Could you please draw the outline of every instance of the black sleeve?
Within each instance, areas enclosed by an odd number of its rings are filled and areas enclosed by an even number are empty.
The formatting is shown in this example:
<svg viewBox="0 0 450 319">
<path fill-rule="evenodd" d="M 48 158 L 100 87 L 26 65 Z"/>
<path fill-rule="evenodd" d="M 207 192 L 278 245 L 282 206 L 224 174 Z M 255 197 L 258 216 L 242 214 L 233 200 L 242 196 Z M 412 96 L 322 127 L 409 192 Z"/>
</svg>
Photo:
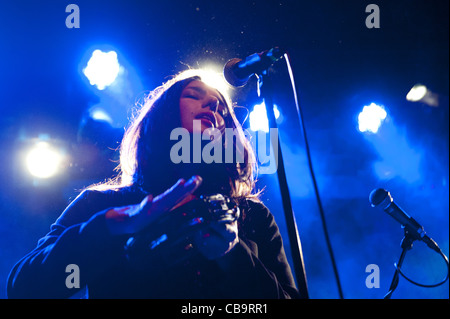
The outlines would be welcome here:
<svg viewBox="0 0 450 319">
<path fill-rule="evenodd" d="M 221 258 L 218 262 L 226 275 L 225 279 L 222 283 L 225 290 L 232 291 L 232 295 L 237 298 L 259 298 L 284 299 L 299 298 L 299 294 L 288 262 L 286 257 L 280 232 L 272 214 L 262 203 L 252 202 L 249 207 L 243 229 L 244 234 L 240 235 L 240 241 L 233 249 L 230 253 Z"/>
<path fill-rule="evenodd" d="M 115 257 L 113 253 L 119 245 L 123 245 L 124 237 L 110 235 L 106 225 L 105 215 L 107 208 L 100 212 L 102 202 L 98 197 L 101 193 L 93 191 L 84 191 L 69 205 L 58 220 L 52 225 L 49 233 L 38 241 L 37 247 L 18 262 L 13 268 L 9 275 L 7 286 L 8 298 L 67 298 L 77 292 L 75 288 L 69 289 L 66 285 L 66 279 L 70 272 L 66 272 L 66 267 L 71 264 L 78 265 L 81 283 L 80 288 L 105 267 L 112 264 Z"/>
</svg>

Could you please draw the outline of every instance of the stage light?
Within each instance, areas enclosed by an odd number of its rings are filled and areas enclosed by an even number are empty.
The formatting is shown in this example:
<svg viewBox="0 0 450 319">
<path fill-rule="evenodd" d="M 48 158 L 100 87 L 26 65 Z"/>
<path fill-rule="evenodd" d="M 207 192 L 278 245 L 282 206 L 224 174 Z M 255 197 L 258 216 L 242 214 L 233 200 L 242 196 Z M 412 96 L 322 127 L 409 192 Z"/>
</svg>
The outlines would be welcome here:
<svg viewBox="0 0 450 319">
<path fill-rule="evenodd" d="M 38 141 L 28 153 L 25 160 L 26 166 L 30 174 L 38 178 L 46 179 L 55 176 L 58 172 L 63 159 L 63 155 L 58 150 L 51 146 L 48 142 L 44 141 Z"/>
<path fill-rule="evenodd" d="M 250 129 L 255 132 L 259 130 L 266 132 L 269 132 L 269 122 L 268 122 L 266 106 L 264 102 L 260 104 L 255 105 L 252 112 L 251 111 L 249 116 L 250 124 Z M 280 113 L 276 105 L 274 105 L 274 114 L 276 119 L 278 119 L 280 115 Z"/>
<path fill-rule="evenodd" d="M 219 66 L 210 65 L 206 65 L 198 69 L 189 69 L 183 72 L 183 78 L 188 78 L 194 76 L 199 75 L 204 83 L 209 86 L 218 90 L 219 91 L 224 93 L 228 95 L 230 94 L 230 86 L 225 79 L 222 71 Z"/>
<path fill-rule="evenodd" d="M 381 125 L 386 118 L 387 114 L 383 106 L 378 105 L 372 102 L 369 106 L 364 106 L 358 117 L 359 132 L 366 132 L 377 133 Z"/>
<path fill-rule="evenodd" d="M 419 101 L 423 98 L 424 98 L 428 91 L 426 86 L 421 84 L 415 84 L 408 93 L 406 97 L 407 100 L 410 101 L 414 102 Z"/>
<path fill-rule="evenodd" d="M 415 84 L 411 89 L 406 96 L 406 99 L 411 102 L 420 102 L 432 107 L 438 107 L 439 105 L 439 99 L 438 94 L 435 93 L 430 90 L 424 85 L 420 84 Z"/>
<path fill-rule="evenodd" d="M 118 61 L 118 57 L 116 52 L 112 51 L 106 52 L 99 50 L 95 50 L 92 55 L 83 71 L 83 72 L 88 79 L 91 85 L 95 85 L 99 90 L 103 90 L 114 82 L 119 74 L 121 72 L 122 68 Z"/>
<path fill-rule="evenodd" d="M 110 124 L 113 124 L 113 120 L 109 114 L 103 109 L 99 107 L 94 107 L 89 110 L 89 116 L 93 119 L 97 121 L 102 121 L 106 122 Z"/>
</svg>

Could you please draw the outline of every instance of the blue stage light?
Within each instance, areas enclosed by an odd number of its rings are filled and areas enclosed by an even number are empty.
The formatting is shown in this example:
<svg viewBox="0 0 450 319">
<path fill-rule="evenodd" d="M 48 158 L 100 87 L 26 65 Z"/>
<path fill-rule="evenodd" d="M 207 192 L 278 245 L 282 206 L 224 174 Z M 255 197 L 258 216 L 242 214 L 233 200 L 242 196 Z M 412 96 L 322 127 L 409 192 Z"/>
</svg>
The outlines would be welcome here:
<svg viewBox="0 0 450 319">
<path fill-rule="evenodd" d="M 383 106 L 378 105 L 372 102 L 370 105 L 364 107 L 358 117 L 358 122 L 359 128 L 358 126 L 360 132 L 366 132 L 377 133 L 380 127 L 386 118 L 387 113 Z"/>
<path fill-rule="evenodd" d="M 267 114 L 266 106 L 264 102 L 260 104 L 255 105 L 252 112 L 250 112 L 249 117 L 250 125 L 250 129 L 255 132 L 259 130 L 266 132 L 269 132 L 269 124 Z M 280 113 L 276 105 L 274 105 L 274 114 L 276 119 L 278 119 L 280 115 Z"/>
<path fill-rule="evenodd" d="M 118 57 L 116 52 L 112 51 L 106 52 L 99 50 L 95 50 L 92 55 L 83 71 L 83 72 L 88 79 L 91 85 L 96 85 L 99 90 L 103 90 L 114 82 L 119 74 L 121 72 L 122 68 L 118 61 Z"/>
</svg>

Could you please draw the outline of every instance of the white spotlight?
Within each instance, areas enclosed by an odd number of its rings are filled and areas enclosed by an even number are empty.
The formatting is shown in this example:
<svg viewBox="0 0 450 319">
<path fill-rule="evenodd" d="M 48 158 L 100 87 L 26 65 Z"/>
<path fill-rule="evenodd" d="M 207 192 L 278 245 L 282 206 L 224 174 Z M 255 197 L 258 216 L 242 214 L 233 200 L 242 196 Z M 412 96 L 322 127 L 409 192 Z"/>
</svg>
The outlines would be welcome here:
<svg viewBox="0 0 450 319">
<path fill-rule="evenodd" d="M 250 128 L 251 130 L 257 132 L 255 131 L 261 130 L 265 132 L 269 132 L 269 125 L 266 106 L 264 102 L 261 103 L 254 106 L 253 111 L 249 113 Z M 274 114 L 276 119 L 278 119 L 280 115 L 280 113 L 277 106 L 275 104 L 274 106 Z"/>
<path fill-rule="evenodd" d="M 212 65 L 202 66 L 200 69 L 190 69 L 183 72 L 183 78 L 190 78 L 188 77 L 199 75 L 204 83 L 209 86 L 216 89 L 222 93 L 229 95 L 230 93 L 230 85 L 226 81 L 220 67 Z"/>
<path fill-rule="evenodd" d="M 378 105 L 372 102 L 370 105 L 364 107 L 358 117 L 359 130 L 362 132 L 368 132 L 377 133 L 379 128 L 385 119 L 387 114 L 383 106 Z"/>
<path fill-rule="evenodd" d="M 58 173 L 59 169 L 61 163 L 63 158 L 62 154 L 55 149 L 47 142 L 41 141 L 36 144 L 28 153 L 26 157 L 26 166 L 28 170 L 34 177 L 46 179 L 54 176 Z"/>
<path fill-rule="evenodd" d="M 108 123 L 112 125 L 113 123 L 113 121 L 110 115 L 103 109 L 99 107 L 94 107 L 89 110 L 89 114 L 91 118 L 97 121 L 103 121 Z"/>
<path fill-rule="evenodd" d="M 100 50 L 95 50 L 92 55 L 83 71 L 83 72 L 88 79 L 91 85 L 96 85 L 99 90 L 103 90 L 114 82 L 122 69 L 122 68 L 118 61 L 117 53 L 113 51 L 107 52 L 103 52 Z"/>
<path fill-rule="evenodd" d="M 407 100 L 410 101 L 414 102 L 419 101 L 423 98 L 424 98 L 427 92 L 427 88 L 425 85 L 419 84 L 415 84 L 408 93 L 406 97 Z"/>
<path fill-rule="evenodd" d="M 438 107 L 439 105 L 439 101 L 438 94 L 435 93 L 431 91 L 424 85 L 420 84 L 415 84 L 408 93 L 406 97 L 407 100 L 413 102 L 420 102 L 428 105 L 432 107 Z"/>
</svg>

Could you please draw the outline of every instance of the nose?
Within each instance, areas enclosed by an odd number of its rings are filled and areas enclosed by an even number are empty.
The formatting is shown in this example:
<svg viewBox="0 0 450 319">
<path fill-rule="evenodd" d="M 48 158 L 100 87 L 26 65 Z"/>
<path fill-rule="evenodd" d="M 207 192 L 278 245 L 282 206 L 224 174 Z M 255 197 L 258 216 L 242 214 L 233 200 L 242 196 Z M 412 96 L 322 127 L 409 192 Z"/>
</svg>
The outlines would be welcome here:
<svg viewBox="0 0 450 319">
<path fill-rule="evenodd" d="M 214 97 L 211 97 L 207 102 L 205 107 L 209 107 L 212 112 L 216 113 L 218 109 L 220 103 L 218 99 Z"/>
</svg>

